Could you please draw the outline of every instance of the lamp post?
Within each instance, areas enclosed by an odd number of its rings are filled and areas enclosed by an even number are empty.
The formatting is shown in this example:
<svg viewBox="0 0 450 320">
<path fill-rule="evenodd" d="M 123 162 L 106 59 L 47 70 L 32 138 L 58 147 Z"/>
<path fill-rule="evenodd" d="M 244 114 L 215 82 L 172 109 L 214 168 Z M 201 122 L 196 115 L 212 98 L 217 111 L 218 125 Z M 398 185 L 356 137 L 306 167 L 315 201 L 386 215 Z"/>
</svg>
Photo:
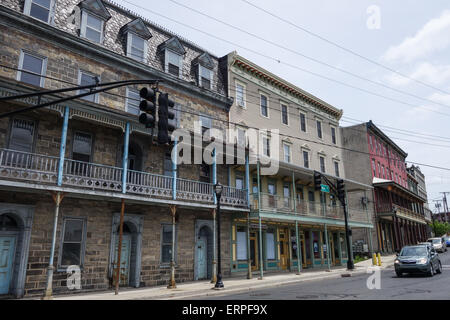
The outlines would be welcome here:
<svg viewBox="0 0 450 320">
<path fill-rule="evenodd" d="M 214 289 L 223 289 L 224 287 L 222 280 L 221 267 L 221 239 L 220 232 L 221 234 L 220 220 L 221 222 L 220 205 L 221 194 L 224 187 L 220 184 L 218 183 L 214 185 L 214 191 L 216 195 L 217 201 L 217 227 L 218 231 L 217 240 L 218 247 L 217 254 L 218 259 L 217 280 Z"/>
</svg>

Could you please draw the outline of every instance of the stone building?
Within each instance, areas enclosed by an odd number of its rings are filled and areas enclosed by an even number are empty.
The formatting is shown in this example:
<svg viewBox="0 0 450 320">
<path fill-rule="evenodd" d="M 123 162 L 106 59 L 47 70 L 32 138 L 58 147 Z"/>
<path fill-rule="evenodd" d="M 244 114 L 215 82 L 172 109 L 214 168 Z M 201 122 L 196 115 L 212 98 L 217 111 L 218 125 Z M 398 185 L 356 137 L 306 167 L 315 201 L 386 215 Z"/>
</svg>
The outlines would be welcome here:
<svg viewBox="0 0 450 320">
<path fill-rule="evenodd" d="M 367 195 L 364 200 L 356 198 L 352 201 L 364 201 L 370 209 L 372 222 L 376 227 L 376 232 L 372 236 L 372 241 L 376 250 L 388 253 L 400 250 L 402 246 L 426 240 L 427 235 L 425 214 L 423 205 L 425 200 L 421 195 L 410 190 L 408 184 L 408 175 L 405 162 L 407 154 L 374 124 L 370 120 L 369 122 L 347 127 L 340 128 L 345 149 L 343 156 L 347 177 L 367 184 L 371 184 L 374 188 L 372 193 Z"/>
<path fill-rule="evenodd" d="M 228 184 L 228 170 L 226 166 L 173 163 L 169 147 L 153 144 L 151 139 L 157 134 L 138 122 L 141 86 L 129 85 L 0 119 L 0 242 L 2 258 L 7 262 L 0 281 L 0 295 L 11 295 L 16 297 L 108 289 L 113 285 L 113 274 L 116 267 L 120 213 L 124 204 L 124 218 L 120 268 L 120 285 L 131 287 L 162 285 L 191 280 L 211 278 L 214 270 L 215 197 L 213 193 L 213 183 Z M 227 97 L 218 58 L 195 44 L 109 1 L 93 0 L 51 0 L 47 1 L 19 0 L 4 0 L 0 4 L 0 97 L 78 86 L 127 80 L 160 80 L 158 90 L 168 93 L 175 104 L 177 126 L 193 133 L 195 121 L 200 121 L 202 128 L 226 129 L 231 99 Z M 222 195 L 222 254 L 224 275 L 230 275 L 231 247 L 228 241 L 233 215 L 249 212 L 246 190 L 225 186 Z M 47 94 L 13 100 L 0 101 L 1 113 L 85 92 L 77 91 Z M 71 289 L 67 280 L 74 266 L 81 268 L 81 289 Z"/>
<path fill-rule="evenodd" d="M 245 188 L 250 192 L 250 216 L 236 215 L 232 223 L 231 272 L 247 272 L 250 277 L 253 271 L 263 276 L 264 271 L 289 270 L 299 271 L 303 268 L 322 267 L 345 264 L 348 258 L 344 224 L 343 208 L 333 194 L 314 190 L 313 173 L 315 169 L 335 185 L 338 178 L 344 178 L 348 193 L 371 191 L 371 186 L 347 179 L 342 155 L 341 138 L 338 129 L 342 111 L 239 55 L 234 51 L 221 59 L 221 66 L 226 67 L 227 93 L 235 100 L 230 110 L 230 129 L 236 129 L 233 137 L 238 145 L 248 147 L 250 151 L 258 149 L 258 156 L 250 165 L 250 176 L 245 175 L 244 166 L 232 166 L 230 174 L 230 185 L 239 188 Z M 360 202 L 349 206 L 349 225 L 351 229 L 372 229 L 365 209 Z M 252 145 L 253 130 L 257 130 L 258 145 Z M 279 129 L 278 135 L 273 129 Z"/>
</svg>

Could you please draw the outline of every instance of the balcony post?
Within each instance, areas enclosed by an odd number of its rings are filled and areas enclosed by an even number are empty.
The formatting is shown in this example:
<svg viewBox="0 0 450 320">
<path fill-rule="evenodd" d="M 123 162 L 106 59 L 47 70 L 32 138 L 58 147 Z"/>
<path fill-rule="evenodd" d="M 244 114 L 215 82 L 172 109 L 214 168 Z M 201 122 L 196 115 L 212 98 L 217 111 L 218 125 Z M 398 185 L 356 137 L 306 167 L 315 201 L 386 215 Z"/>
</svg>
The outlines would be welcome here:
<svg viewBox="0 0 450 320">
<path fill-rule="evenodd" d="M 368 243 L 370 247 L 369 252 L 370 255 L 368 256 L 372 257 L 374 251 L 373 251 L 372 232 L 372 228 L 367 228 L 368 236 Z M 368 207 L 369 203 L 368 200 L 367 203 L 364 207 L 367 215 L 367 222 L 370 223 L 372 222 L 370 218 Z M 367 193 L 365 189 L 364 192 L 364 198 L 367 200 Z"/>
<path fill-rule="evenodd" d="M 327 228 L 327 224 L 324 225 L 325 233 L 325 241 L 326 247 L 327 261 L 328 271 L 332 271 L 330 269 L 330 256 L 331 252 L 330 251 L 328 235 Z"/>
<path fill-rule="evenodd" d="M 123 167 L 122 178 L 122 193 L 125 194 L 126 192 L 127 174 L 128 164 L 128 160 L 129 140 L 130 128 L 130 124 L 128 121 L 126 125 L 124 137 L 123 161 L 122 162 Z"/>
<path fill-rule="evenodd" d="M 298 222 L 296 219 L 296 244 L 297 250 L 296 248 L 297 256 L 297 275 L 300 275 L 301 271 L 301 260 L 302 249 L 300 246 L 298 228 Z"/>
<path fill-rule="evenodd" d="M 172 163 L 172 199 L 175 200 L 176 200 L 177 188 L 177 159 L 178 155 L 177 148 L 178 141 L 177 138 L 175 138 L 172 153 L 172 158 L 173 156 Z"/>
<path fill-rule="evenodd" d="M 216 156 L 216 150 L 214 147 L 213 151 L 213 155 L 212 172 L 212 183 L 213 185 L 217 184 L 217 173 Z M 215 193 L 213 189 L 214 199 L 214 204 L 217 204 L 217 198 Z"/>
<path fill-rule="evenodd" d="M 248 268 L 247 279 L 251 279 L 252 277 L 251 263 L 250 244 L 250 212 L 248 212 L 247 215 L 247 258 Z"/>
<path fill-rule="evenodd" d="M 261 205 L 260 180 L 260 163 L 258 158 L 257 165 L 257 173 L 258 193 L 258 207 L 259 227 L 259 243 L 260 263 L 260 276 L 259 280 L 263 280 L 263 256 L 262 252 L 263 248 L 262 241 L 262 232 L 261 217 L 260 213 L 261 209 Z"/>
<path fill-rule="evenodd" d="M 61 135 L 60 154 L 59 159 L 58 174 L 57 181 L 57 185 L 60 186 L 62 185 L 64 162 L 66 146 L 67 134 L 68 127 L 69 111 L 70 111 L 68 106 L 66 106 L 64 111 L 63 126 Z"/>
<path fill-rule="evenodd" d="M 296 192 L 295 177 L 295 173 L 296 172 L 292 171 L 292 195 L 294 210 L 293 210 L 295 214 L 297 213 L 296 198 Z M 298 254 L 297 255 L 298 257 Z"/>
<path fill-rule="evenodd" d="M 250 205 L 250 186 L 249 169 L 249 158 L 248 153 L 245 158 L 245 185 L 247 190 L 246 194 L 247 198 L 248 208 Z"/>
<path fill-rule="evenodd" d="M 170 205 L 170 208 L 172 220 L 172 240 L 171 255 L 170 266 L 171 270 L 169 283 L 167 287 L 169 289 L 174 289 L 176 288 L 175 275 L 175 237 L 176 227 L 175 229 L 176 223 L 176 205 Z"/>
<path fill-rule="evenodd" d="M 60 204 L 64 196 L 64 194 L 60 192 L 52 193 L 52 195 L 55 204 L 54 219 L 53 224 L 52 241 L 50 254 L 49 263 L 47 270 L 46 288 L 44 295 L 43 300 L 52 300 L 52 286 L 54 266 L 54 255 L 56 243 L 56 239 L 59 213 Z"/>
</svg>

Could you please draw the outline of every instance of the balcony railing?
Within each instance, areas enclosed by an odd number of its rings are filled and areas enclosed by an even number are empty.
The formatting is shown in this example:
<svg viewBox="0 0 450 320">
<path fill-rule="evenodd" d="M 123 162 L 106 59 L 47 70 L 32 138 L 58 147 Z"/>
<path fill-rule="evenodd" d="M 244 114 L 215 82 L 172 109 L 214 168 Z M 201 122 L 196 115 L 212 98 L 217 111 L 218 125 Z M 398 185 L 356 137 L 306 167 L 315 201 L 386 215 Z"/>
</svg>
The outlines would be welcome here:
<svg viewBox="0 0 450 320">
<path fill-rule="evenodd" d="M 334 205 L 325 205 L 318 202 L 302 201 L 295 200 L 296 205 L 294 211 L 294 202 L 293 198 L 263 193 L 251 194 L 251 198 L 250 209 L 253 211 L 257 211 L 260 202 L 261 211 L 285 214 L 297 215 L 333 219 L 344 220 L 344 211 L 342 206 Z M 361 222 L 368 222 L 368 219 L 366 211 L 361 209 L 348 208 L 348 216 L 350 221 Z"/>
<path fill-rule="evenodd" d="M 5 149 L 0 149 L 0 179 L 23 180 L 56 185 L 58 176 L 59 158 L 55 157 Z M 65 159 L 63 166 L 62 185 L 94 190 L 99 190 L 113 192 L 122 192 L 122 180 L 123 172 L 122 168 L 73 160 Z M 144 172 L 128 170 L 126 192 L 130 194 L 144 195 L 152 198 L 171 199 L 173 192 L 173 177 L 165 176 Z M 181 179 L 177 179 L 177 200 L 182 200 L 214 204 L 213 186 L 211 183 Z M 248 207 L 246 190 L 224 186 L 221 203 L 229 206 Z"/>
</svg>

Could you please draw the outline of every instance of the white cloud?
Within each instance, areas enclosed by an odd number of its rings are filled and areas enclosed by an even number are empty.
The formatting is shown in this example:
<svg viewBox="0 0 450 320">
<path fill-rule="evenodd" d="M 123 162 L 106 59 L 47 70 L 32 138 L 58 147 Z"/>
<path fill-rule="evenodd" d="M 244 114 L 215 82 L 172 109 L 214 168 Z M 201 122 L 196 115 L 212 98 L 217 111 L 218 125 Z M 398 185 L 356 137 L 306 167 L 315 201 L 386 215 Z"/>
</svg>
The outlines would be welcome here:
<svg viewBox="0 0 450 320">
<path fill-rule="evenodd" d="M 408 75 L 411 78 L 423 81 L 427 83 L 435 85 L 439 85 L 444 83 L 450 80 L 450 65 L 434 65 L 428 62 L 424 62 L 419 65 L 413 72 Z M 412 82 L 412 80 L 393 73 L 386 77 L 390 83 L 399 86 L 404 86 Z"/>
<path fill-rule="evenodd" d="M 437 93 L 433 93 L 429 98 L 429 99 L 434 101 L 440 103 L 448 105 L 450 105 L 450 94 Z"/>
<path fill-rule="evenodd" d="M 395 61 L 410 62 L 416 59 L 446 48 L 450 43 L 450 10 L 444 10 L 440 17 L 432 19 L 428 22 L 412 37 L 408 37 L 402 41 L 399 45 L 391 46 L 381 58 L 387 61 Z"/>
</svg>

